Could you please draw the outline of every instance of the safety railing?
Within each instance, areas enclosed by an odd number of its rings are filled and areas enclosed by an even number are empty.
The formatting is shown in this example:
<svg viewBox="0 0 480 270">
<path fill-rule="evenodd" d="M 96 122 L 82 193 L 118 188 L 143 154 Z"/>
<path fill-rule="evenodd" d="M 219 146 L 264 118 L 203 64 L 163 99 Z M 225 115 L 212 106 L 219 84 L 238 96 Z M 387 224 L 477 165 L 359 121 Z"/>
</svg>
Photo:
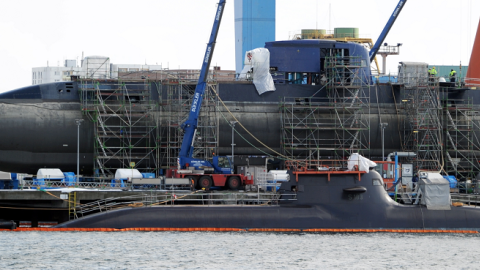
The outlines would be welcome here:
<svg viewBox="0 0 480 270">
<path fill-rule="evenodd" d="M 19 189 L 43 189 L 72 188 L 92 189 L 105 190 L 119 190 L 117 189 L 126 190 L 190 190 L 192 186 L 188 185 L 170 185 L 164 184 L 160 185 L 142 184 L 133 184 L 127 181 L 115 181 L 107 180 L 109 181 L 87 182 L 70 182 L 39 180 L 24 180 L 20 182 Z"/>
<path fill-rule="evenodd" d="M 451 198 L 452 202 L 457 202 L 462 203 L 465 205 L 467 205 L 477 207 L 477 206 L 480 207 L 480 195 L 478 194 L 451 194 Z"/>
<path fill-rule="evenodd" d="M 349 161 L 343 160 L 338 160 L 331 159 L 327 160 L 285 160 L 285 166 L 291 170 L 296 171 L 307 171 L 311 170 L 316 171 L 343 171 L 347 170 L 347 162 Z"/>
<path fill-rule="evenodd" d="M 470 182 L 461 181 L 457 183 L 458 192 L 461 193 L 468 194 L 472 194 L 476 195 L 480 191 L 478 187 L 480 183 L 478 181 Z"/>
<path fill-rule="evenodd" d="M 199 191 L 188 193 L 177 191 L 176 192 L 162 193 L 151 192 L 138 195 L 110 198 L 100 200 L 85 204 L 79 204 L 75 210 L 75 217 L 81 217 L 90 214 L 100 212 L 104 212 L 127 207 L 145 207 L 162 206 L 169 207 L 177 205 L 203 205 L 207 206 L 224 205 L 237 205 L 241 206 L 252 205 L 265 205 L 270 206 L 277 205 L 283 201 L 294 201 L 298 199 L 296 193 L 290 194 L 280 194 L 275 192 L 267 193 L 225 192 L 213 193 L 209 192 Z"/>
<path fill-rule="evenodd" d="M 76 188 L 99 189 L 117 189 L 122 188 L 120 184 L 113 184 L 109 181 L 91 182 L 83 182 L 73 183 L 58 181 L 52 181 L 44 180 L 46 181 L 32 180 L 23 180 L 20 184 L 20 189 L 45 188 Z"/>
<path fill-rule="evenodd" d="M 285 181 L 274 179 L 273 175 L 269 173 L 265 172 L 261 172 L 256 174 L 255 184 L 258 188 L 257 192 L 263 191 L 262 192 L 268 191 L 267 192 L 271 191 L 275 191 L 279 189 L 281 185 Z"/>
</svg>

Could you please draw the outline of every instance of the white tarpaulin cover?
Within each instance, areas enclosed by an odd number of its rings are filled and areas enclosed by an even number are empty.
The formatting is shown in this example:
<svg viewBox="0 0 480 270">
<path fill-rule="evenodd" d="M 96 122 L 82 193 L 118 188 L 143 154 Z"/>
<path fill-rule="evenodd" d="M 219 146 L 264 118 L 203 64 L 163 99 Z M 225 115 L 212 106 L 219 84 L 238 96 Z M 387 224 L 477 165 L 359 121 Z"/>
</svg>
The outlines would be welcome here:
<svg viewBox="0 0 480 270">
<path fill-rule="evenodd" d="M 272 77 L 270 73 L 270 54 L 267 48 L 257 48 L 246 52 L 245 57 L 244 68 L 240 74 L 239 79 L 245 79 L 248 71 L 253 67 L 253 82 L 259 95 L 269 91 L 276 91 Z"/>
<path fill-rule="evenodd" d="M 279 182 L 288 182 L 290 179 L 289 175 L 287 172 L 287 170 L 270 170 L 267 175 L 267 180 Z"/>
<path fill-rule="evenodd" d="M 11 173 L 7 172 L 0 171 L 0 180 L 11 180 Z"/>
<path fill-rule="evenodd" d="M 37 172 L 37 179 L 64 179 L 65 177 L 63 173 L 60 169 L 47 169 L 43 168 L 45 169 L 39 169 Z"/>
<path fill-rule="evenodd" d="M 349 158 L 348 160 L 348 164 L 347 166 L 349 171 L 355 171 L 354 166 L 358 166 L 358 170 L 360 171 L 364 171 L 368 172 L 370 167 L 375 167 L 377 164 L 369 159 L 364 157 L 357 153 L 353 153 Z"/>
<path fill-rule="evenodd" d="M 115 175 L 115 179 L 119 179 L 136 178 L 143 178 L 142 174 L 136 169 L 117 169 Z"/>
<path fill-rule="evenodd" d="M 450 185 L 449 181 L 444 178 L 438 173 L 424 173 L 425 177 L 420 177 L 418 183 L 421 189 L 422 197 L 421 204 L 426 205 L 428 210 L 451 210 L 450 204 Z"/>
</svg>

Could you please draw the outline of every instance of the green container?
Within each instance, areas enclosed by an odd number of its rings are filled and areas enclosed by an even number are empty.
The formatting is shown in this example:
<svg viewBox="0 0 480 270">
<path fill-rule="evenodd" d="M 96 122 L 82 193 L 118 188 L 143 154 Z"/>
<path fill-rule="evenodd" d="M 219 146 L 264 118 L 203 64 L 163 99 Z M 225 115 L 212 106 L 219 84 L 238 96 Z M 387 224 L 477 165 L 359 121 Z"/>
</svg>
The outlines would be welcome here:
<svg viewBox="0 0 480 270">
<path fill-rule="evenodd" d="M 302 39 L 317 39 L 325 37 L 326 31 L 325 29 L 302 29 L 301 31 L 301 35 Z"/>
<path fill-rule="evenodd" d="M 344 37 L 353 38 L 359 38 L 359 28 L 335 28 L 334 31 L 334 38 L 346 38 Z"/>
</svg>

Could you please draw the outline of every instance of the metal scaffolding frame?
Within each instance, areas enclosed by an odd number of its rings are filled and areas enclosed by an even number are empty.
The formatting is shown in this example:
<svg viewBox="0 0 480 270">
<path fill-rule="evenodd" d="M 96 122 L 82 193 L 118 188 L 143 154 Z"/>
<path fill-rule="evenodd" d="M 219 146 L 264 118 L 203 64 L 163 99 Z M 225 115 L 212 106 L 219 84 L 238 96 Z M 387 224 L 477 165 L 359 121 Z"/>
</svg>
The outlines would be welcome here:
<svg viewBox="0 0 480 270">
<path fill-rule="evenodd" d="M 157 102 L 151 99 L 151 86 L 147 80 L 133 80 L 132 81 L 81 79 L 79 87 L 82 111 L 94 124 L 95 139 L 94 152 L 94 167 L 96 175 L 101 175 L 105 177 L 114 175 L 116 169 L 133 167 L 144 172 L 158 173 L 159 165 L 159 146 L 157 142 L 159 121 L 158 117 L 159 107 Z"/>
<path fill-rule="evenodd" d="M 328 95 L 324 97 L 310 97 L 300 98 L 284 97 L 280 105 L 280 110 L 282 129 L 281 145 L 283 154 L 291 159 L 308 161 L 311 166 L 316 166 L 314 160 L 319 164 L 321 159 L 345 160 L 353 153 L 366 154 L 370 149 L 370 119 L 368 115 L 370 111 L 370 92 L 369 79 L 364 72 L 365 63 L 362 62 L 360 57 L 338 56 L 325 57 L 325 85 L 319 85 L 319 91 L 327 91 Z"/>
<path fill-rule="evenodd" d="M 445 143 L 446 166 L 445 170 L 448 175 L 455 175 L 457 179 L 468 180 L 476 179 L 476 175 L 480 170 L 479 158 L 480 156 L 480 141 L 478 137 L 480 133 L 480 127 L 478 119 L 478 107 L 476 111 L 473 102 L 470 98 L 464 99 L 448 99 L 448 91 L 445 95 L 447 99 L 444 104 L 443 111 L 444 109 Z"/>
<path fill-rule="evenodd" d="M 162 124 L 161 131 L 161 149 L 160 151 L 162 167 L 166 169 L 176 167 L 183 138 L 183 131 L 180 126 L 187 120 L 196 86 L 196 81 L 167 80 L 162 82 L 160 87 L 164 97 L 161 102 L 162 112 L 161 120 Z M 217 152 L 219 141 L 219 119 L 217 110 L 218 106 L 218 99 L 212 89 L 217 88 L 217 83 L 209 83 L 203 98 L 201 111 L 198 120 L 198 125 L 194 145 L 195 149 L 192 157 L 207 160 L 212 159 L 213 155 Z"/>
<path fill-rule="evenodd" d="M 405 113 L 403 142 L 405 151 L 416 152 L 416 157 L 413 161 L 414 165 L 414 171 L 418 172 L 419 170 L 436 171 L 442 170 L 444 164 L 442 130 L 442 108 L 439 95 L 439 89 L 438 78 L 430 78 L 423 76 L 418 76 L 413 84 L 405 85 L 401 88 L 402 100 L 402 107 Z"/>
</svg>

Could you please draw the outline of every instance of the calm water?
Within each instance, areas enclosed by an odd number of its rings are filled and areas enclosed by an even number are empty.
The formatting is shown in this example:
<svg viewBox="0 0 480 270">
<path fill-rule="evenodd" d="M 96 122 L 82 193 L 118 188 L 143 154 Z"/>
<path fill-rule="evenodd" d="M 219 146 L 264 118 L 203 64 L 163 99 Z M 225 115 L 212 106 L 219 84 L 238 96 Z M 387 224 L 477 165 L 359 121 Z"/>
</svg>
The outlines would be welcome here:
<svg viewBox="0 0 480 270">
<path fill-rule="evenodd" d="M 480 249 L 480 236 L 463 234 L 405 234 L 383 233 L 321 233 L 315 234 L 299 233 L 207 232 L 0 232 L 0 269 L 300 269 L 331 269 L 336 268 L 373 269 L 480 269 L 479 253 Z"/>
</svg>

